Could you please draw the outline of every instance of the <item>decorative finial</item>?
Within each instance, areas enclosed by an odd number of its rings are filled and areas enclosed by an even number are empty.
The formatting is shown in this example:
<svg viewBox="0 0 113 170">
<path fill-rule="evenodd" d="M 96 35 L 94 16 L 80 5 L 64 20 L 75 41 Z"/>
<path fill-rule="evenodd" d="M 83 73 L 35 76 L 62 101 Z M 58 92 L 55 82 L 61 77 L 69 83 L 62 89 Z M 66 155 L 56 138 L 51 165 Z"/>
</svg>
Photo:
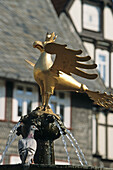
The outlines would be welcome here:
<svg viewBox="0 0 113 170">
<path fill-rule="evenodd" d="M 45 41 L 48 42 L 46 41 L 53 42 L 56 40 L 57 36 L 57 34 L 56 36 L 54 32 L 50 33 L 47 32 Z"/>
</svg>

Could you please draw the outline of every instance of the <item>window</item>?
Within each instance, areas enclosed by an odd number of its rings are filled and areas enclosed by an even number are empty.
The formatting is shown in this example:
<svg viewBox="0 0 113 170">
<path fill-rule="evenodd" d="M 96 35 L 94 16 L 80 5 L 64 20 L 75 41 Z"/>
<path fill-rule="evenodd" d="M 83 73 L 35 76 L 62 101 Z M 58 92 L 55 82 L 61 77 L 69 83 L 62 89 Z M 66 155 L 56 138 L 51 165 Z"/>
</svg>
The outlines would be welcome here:
<svg viewBox="0 0 113 170">
<path fill-rule="evenodd" d="M 92 138 L 93 144 L 93 154 L 95 154 L 95 153 L 101 156 L 102 156 L 103 159 L 113 159 L 113 146 L 112 148 L 113 140 L 113 113 L 107 113 L 103 111 L 99 112 L 97 112 L 97 113 L 93 115 L 93 140 Z"/>
<path fill-rule="evenodd" d="M 64 105 L 60 105 L 60 111 L 61 121 L 64 122 Z"/>
<path fill-rule="evenodd" d="M 22 86 L 18 86 L 17 89 L 17 94 L 23 94 L 24 92 L 24 90 Z"/>
<path fill-rule="evenodd" d="M 18 116 L 22 116 L 22 106 L 23 100 L 21 98 L 17 98 L 18 106 Z"/>
<path fill-rule="evenodd" d="M 100 76 L 103 80 L 107 88 L 108 86 L 109 88 L 109 52 L 105 50 L 97 49 L 96 50 L 96 60 L 97 68 L 99 72 Z"/>
<path fill-rule="evenodd" d="M 20 118 L 20 117 L 25 115 L 29 113 L 38 106 L 38 91 L 36 86 L 21 84 L 17 84 L 19 83 L 15 84 L 13 98 L 13 106 L 12 121 L 17 122 Z"/>
<path fill-rule="evenodd" d="M 99 6 L 96 6 L 88 4 L 83 4 L 83 28 L 89 30 L 97 32 L 102 31 L 99 29 L 101 29 L 100 25 L 101 21 L 100 19 L 102 18 L 100 18 L 101 10 Z"/>
<path fill-rule="evenodd" d="M 63 92 L 59 92 L 59 97 L 60 99 L 64 99 L 65 98 L 65 94 Z"/>
<path fill-rule="evenodd" d="M 56 102 L 51 102 L 50 105 L 51 108 L 54 113 L 56 113 L 56 104 L 57 106 Z"/>
<path fill-rule="evenodd" d="M 28 87 L 27 89 L 26 87 L 26 94 L 28 95 L 32 95 L 32 88 Z"/>
<path fill-rule="evenodd" d="M 5 82 L 0 80 L 0 120 L 4 120 L 5 118 Z"/>
<path fill-rule="evenodd" d="M 60 114 L 61 119 L 64 123 L 64 125 L 68 128 L 72 127 L 71 126 L 71 109 L 70 96 L 70 92 L 62 92 L 56 91 L 55 95 L 51 96 L 49 104 L 54 113 L 58 114 L 59 116 Z"/>
<path fill-rule="evenodd" d="M 27 103 L 27 113 L 30 113 L 32 109 L 32 100 L 28 100 L 26 101 Z"/>
</svg>

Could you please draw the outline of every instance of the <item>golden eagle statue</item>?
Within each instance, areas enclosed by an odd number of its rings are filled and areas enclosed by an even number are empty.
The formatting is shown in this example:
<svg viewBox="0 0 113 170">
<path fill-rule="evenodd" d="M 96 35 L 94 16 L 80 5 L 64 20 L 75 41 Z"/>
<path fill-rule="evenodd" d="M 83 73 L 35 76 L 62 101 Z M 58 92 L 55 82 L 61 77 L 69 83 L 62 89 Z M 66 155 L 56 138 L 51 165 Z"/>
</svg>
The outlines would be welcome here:
<svg viewBox="0 0 113 170">
<path fill-rule="evenodd" d="M 46 38 L 44 42 L 38 41 L 33 42 L 33 47 L 39 49 L 41 53 L 41 54 L 36 63 L 37 64 L 34 64 L 30 61 L 26 60 L 28 63 L 34 67 L 34 77 L 36 81 L 40 88 L 42 99 L 42 106 L 44 106 L 45 110 L 48 108 L 48 104 L 50 96 L 53 94 L 55 89 L 58 90 L 73 91 L 82 92 L 86 92 L 93 101 L 94 99 L 94 103 L 107 108 L 109 107 L 113 107 L 113 97 L 112 95 L 108 95 L 105 93 L 102 94 L 98 92 L 90 91 L 87 87 L 86 85 L 80 83 L 74 79 L 71 75 L 72 74 L 88 79 L 95 79 L 97 76 L 97 74 L 89 74 L 81 70 L 81 68 L 86 69 L 94 69 L 98 66 L 95 64 L 88 64 L 82 63 L 88 61 L 92 58 L 88 56 L 83 57 L 79 56 L 82 52 L 81 50 L 75 50 L 69 49 L 68 50 L 67 45 L 64 45 L 58 44 L 54 42 L 57 36 L 56 36 L 54 32 L 52 33 L 47 33 Z M 56 54 L 55 60 L 53 62 L 52 58 L 52 54 Z"/>
</svg>

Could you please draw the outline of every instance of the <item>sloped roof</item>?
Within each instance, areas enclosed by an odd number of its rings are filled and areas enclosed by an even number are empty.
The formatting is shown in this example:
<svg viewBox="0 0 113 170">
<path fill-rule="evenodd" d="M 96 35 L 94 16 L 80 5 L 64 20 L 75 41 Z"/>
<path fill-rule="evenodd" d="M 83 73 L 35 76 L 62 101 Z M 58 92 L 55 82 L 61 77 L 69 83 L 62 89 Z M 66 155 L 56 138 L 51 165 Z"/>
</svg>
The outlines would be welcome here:
<svg viewBox="0 0 113 170">
<path fill-rule="evenodd" d="M 35 63 L 40 53 L 38 50 L 33 48 L 32 44 L 35 40 L 39 40 L 43 41 L 45 38 L 46 32 L 56 32 L 58 36 L 57 42 L 64 43 L 68 44 L 68 46 L 74 49 L 82 49 L 84 52 L 84 54 L 87 53 L 83 46 L 80 38 L 73 28 L 73 26 L 64 13 L 61 14 L 59 19 L 50 0 L 44 0 L 46 1 L 38 0 L 32 0 L 34 1 L 28 0 L 21 1 L 15 0 L 1 0 L 0 3 L 0 77 L 29 82 L 35 82 L 33 76 L 33 70 L 23 59 L 28 59 Z M 104 85 L 101 79 L 98 78 L 96 81 L 88 81 L 79 77 L 76 78 L 85 84 L 87 84 L 90 89 L 105 89 Z"/>
</svg>

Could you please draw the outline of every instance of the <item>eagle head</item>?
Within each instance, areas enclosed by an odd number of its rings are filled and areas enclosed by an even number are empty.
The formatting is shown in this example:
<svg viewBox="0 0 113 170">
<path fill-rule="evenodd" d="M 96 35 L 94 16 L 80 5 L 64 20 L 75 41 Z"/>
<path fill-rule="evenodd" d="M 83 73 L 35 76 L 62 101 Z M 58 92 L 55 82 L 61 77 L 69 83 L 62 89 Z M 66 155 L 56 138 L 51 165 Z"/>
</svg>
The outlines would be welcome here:
<svg viewBox="0 0 113 170">
<path fill-rule="evenodd" d="M 35 41 L 33 44 L 34 49 L 35 48 L 37 48 L 41 51 L 39 52 L 44 52 L 44 46 L 49 43 L 51 43 L 55 41 L 57 37 L 57 34 L 56 36 L 54 32 L 50 33 L 47 32 L 46 37 L 44 42 L 39 41 Z"/>
</svg>

